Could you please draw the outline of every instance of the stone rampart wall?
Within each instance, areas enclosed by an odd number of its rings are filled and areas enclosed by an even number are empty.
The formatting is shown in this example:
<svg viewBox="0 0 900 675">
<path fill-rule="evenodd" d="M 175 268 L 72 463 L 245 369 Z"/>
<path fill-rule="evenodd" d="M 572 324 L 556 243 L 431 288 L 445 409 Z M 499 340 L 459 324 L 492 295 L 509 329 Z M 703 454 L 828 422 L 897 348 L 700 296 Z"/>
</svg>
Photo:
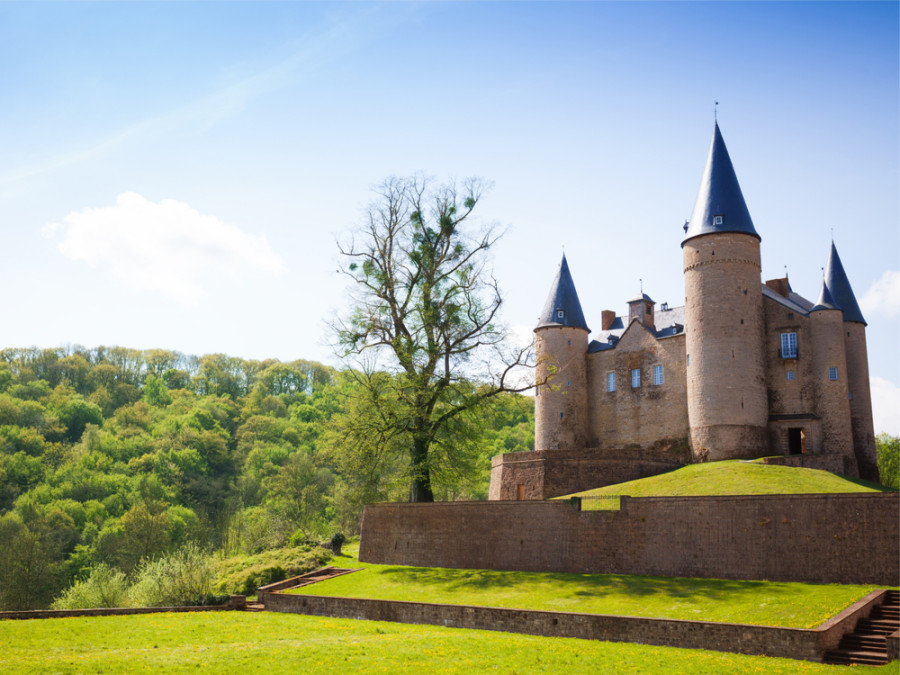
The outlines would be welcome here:
<svg viewBox="0 0 900 675">
<path fill-rule="evenodd" d="M 630 574 L 735 579 L 760 579 L 819 583 L 900 584 L 900 493 L 792 495 L 717 497 L 622 498 L 620 511 L 578 511 L 566 502 L 467 502 L 427 504 L 386 504 L 366 506 L 363 519 L 360 560 L 374 563 L 457 568 Z"/>
<path fill-rule="evenodd" d="M 875 591 L 817 629 L 793 629 L 750 625 L 646 618 L 425 603 L 274 593 L 265 597 L 265 610 L 323 616 L 503 631 L 555 637 L 568 637 L 720 651 L 819 661 L 826 650 L 834 648 L 844 634 L 851 632 L 859 615 L 868 611 L 872 604 L 879 602 L 882 591 Z"/>
</svg>

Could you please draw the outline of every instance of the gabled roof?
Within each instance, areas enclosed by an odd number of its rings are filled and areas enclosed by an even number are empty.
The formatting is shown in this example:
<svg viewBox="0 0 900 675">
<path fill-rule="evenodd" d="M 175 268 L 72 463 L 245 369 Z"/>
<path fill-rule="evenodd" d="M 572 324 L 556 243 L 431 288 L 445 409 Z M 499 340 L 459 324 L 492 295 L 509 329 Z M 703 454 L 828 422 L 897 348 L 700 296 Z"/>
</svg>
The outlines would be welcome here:
<svg viewBox="0 0 900 675">
<path fill-rule="evenodd" d="M 554 281 L 549 295 L 539 318 L 537 328 L 552 326 L 564 326 L 581 328 L 590 332 L 585 320 L 565 255 L 563 255 L 559 270 Z M 558 316 L 561 309 L 564 316 Z"/>
<path fill-rule="evenodd" d="M 648 326 L 642 324 L 643 328 L 653 334 L 655 338 L 660 339 L 682 334 L 684 330 L 684 306 L 662 310 L 656 314 L 655 321 L 656 331 L 651 330 Z M 596 339 L 590 342 L 588 352 L 591 353 L 613 349 L 631 324 L 625 324 L 626 317 L 617 316 L 611 324 L 609 329 L 598 333 Z"/>
<path fill-rule="evenodd" d="M 707 234 L 725 232 L 735 232 L 749 234 L 761 240 L 754 227 L 740 188 L 732 163 L 717 123 L 716 122 L 705 168 L 691 218 L 685 229 L 685 238 L 682 244 L 695 237 Z M 716 222 L 717 217 L 721 217 L 721 222 Z"/>
<path fill-rule="evenodd" d="M 835 246 L 832 241 L 830 253 L 825 269 L 824 284 L 834 301 L 843 311 L 844 321 L 866 324 L 850 284 L 843 267 Z"/>
<path fill-rule="evenodd" d="M 825 310 L 840 310 L 841 308 L 834 300 L 826 284 L 824 278 L 823 281 L 819 296 L 814 307 L 810 310 L 811 312 Z"/>
</svg>

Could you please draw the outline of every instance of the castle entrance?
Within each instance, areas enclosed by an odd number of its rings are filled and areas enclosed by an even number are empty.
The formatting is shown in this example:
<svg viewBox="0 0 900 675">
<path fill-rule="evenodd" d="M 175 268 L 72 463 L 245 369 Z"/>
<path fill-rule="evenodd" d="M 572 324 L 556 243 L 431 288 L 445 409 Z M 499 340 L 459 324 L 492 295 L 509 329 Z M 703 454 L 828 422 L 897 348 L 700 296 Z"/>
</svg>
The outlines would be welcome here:
<svg viewBox="0 0 900 675">
<path fill-rule="evenodd" d="M 803 428 L 788 428 L 788 444 L 789 454 L 801 454 L 805 452 L 805 433 Z"/>
</svg>

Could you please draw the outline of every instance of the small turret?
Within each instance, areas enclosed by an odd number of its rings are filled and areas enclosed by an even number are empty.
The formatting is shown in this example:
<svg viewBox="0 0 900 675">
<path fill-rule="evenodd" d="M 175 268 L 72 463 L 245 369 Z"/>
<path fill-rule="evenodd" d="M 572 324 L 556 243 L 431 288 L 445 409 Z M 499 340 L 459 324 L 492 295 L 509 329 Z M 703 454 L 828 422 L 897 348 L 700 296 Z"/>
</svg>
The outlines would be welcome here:
<svg viewBox="0 0 900 675">
<path fill-rule="evenodd" d="M 848 389 L 854 450 L 861 478 L 873 481 L 879 480 L 875 442 L 865 328 L 866 324 L 833 241 L 825 269 L 824 287 L 843 312 L 843 336 L 845 347 Z"/>
<path fill-rule="evenodd" d="M 822 422 L 823 439 L 821 448 L 825 453 L 840 455 L 844 458 L 843 475 L 858 476 L 858 465 L 854 449 L 848 388 L 842 311 L 834 299 L 824 279 L 817 301 L 809 313 L 811 325 L 810 335 L 813 363 L 812 373 L 816 392 L 816 411 Z"/>
<path fill-rule="evenodd" d="M 589 332 L 565 255 L 535 329 L 537 365 L 536 369 L 537 387 L 535 402 L 535 450 L 564 450 L 584 447 L 588 425 L 586 358 Z"/>
<path fill-rule="evenodd" d="M 685 238 L 682 244 L 685 281 L 685 315 L 688 413 L 694 461 L 716 460 L 762 456 L 768 452 L 768 405 L 765 375 L 764 322 L 760 273 L 760 237 L 755 229 L 719 128 L 716 123 L 698 194 L 690 221 L 685 226 Z"/>
</svg>

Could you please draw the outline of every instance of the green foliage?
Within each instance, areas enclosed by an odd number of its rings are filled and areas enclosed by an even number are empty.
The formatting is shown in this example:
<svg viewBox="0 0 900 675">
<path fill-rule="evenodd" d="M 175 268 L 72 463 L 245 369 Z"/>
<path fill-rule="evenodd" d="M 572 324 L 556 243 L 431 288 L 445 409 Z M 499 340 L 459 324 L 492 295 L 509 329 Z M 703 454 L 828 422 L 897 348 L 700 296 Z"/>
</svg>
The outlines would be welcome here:
<svg viewBox="0 0 900 675">
<path fill-rule="evenodd" d="M 295 533 L 303 541 L 319 541 L 334 530 L 356 533 L 365 501 L 402 497 L 403 452 L 371 473 L 365 463 L 345 463 L 346 454 L 332 447 L 332 426 L 352 408 L 357 382 L 355 376 L 311 361 L 250 361 L 219 355 L 198 358 L 164 350 L 140 351 L 117 347 L 75 348 L 63 350 L 7 349 L 0 353 L 0 562 L 9 561 L 0 571 L 0 608 L 45 608 L 54 597 L 102 563 L 131 576 L 145 560 L 159 560 L 190 542 L 228 556 L 254 553 L 285 546 Z M 473 421 L 475 433 L 466 458 L 437 493 L 445 498 L 486 494 L 490 454 L 503 445 L 505 426 L 519 423 L 509 417 Z"/>
<path fill-rule="evenodd" d="M 216 561 L 215 566 L 217 577 L 215 588 L 216 592 L 249 595 L 254 595 L 258 587 L 308 572 L 328 564 L 331 559 L 331 552 L 322 547 L 302 546 L 271 550 L 253 555 L 239 555 Z"/>
<path fill-rule="evenodd" d="M 212 595 L 215 574 L 211 558 L 193 542 L 167 555 L 154 560 L 146 559 L 142 562 L 136 573 L 136 580 L 129 593 L 132 604 L 139 606 L 158 607 L 206 604 L 208 598 Z"/>
<path fill-rule="evenodd" d="M 127 606 L 128 585 L 125 574 L 118 570 L 110 567 L 104 563 L 100 563 L 90 569 L 88 577 L 81 581 L 77 581 L 52 603 L 52 609 L 111 608 Z"/>
<path fill-rule="evenodd" d="M 876 443 L 878 466 L 880 478 L 882 485 L 895 489 L 900 489 L 900 437 L 892 436 L 886 433 L 881 433 L 876 438 Z"/>
</svg>

